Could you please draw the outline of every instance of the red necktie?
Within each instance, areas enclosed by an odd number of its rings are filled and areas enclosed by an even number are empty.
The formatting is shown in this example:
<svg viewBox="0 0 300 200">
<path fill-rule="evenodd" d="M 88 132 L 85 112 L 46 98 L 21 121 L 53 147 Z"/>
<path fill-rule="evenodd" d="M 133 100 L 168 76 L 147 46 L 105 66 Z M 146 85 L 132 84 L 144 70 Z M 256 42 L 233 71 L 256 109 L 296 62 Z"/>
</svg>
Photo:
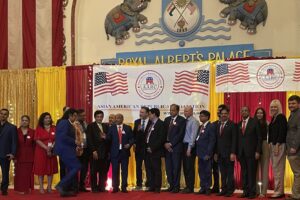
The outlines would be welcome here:
<svg viewBox="0 0 300 200">
<path fill-rule="evenodd" d="M 243 120 L 242 125 L 242 134 L 244 135 L 245 134 L 246 120 Z"/>
<path fill-rule="evenodd" d="M 222 136 L 224 129 L 224 127 L 225 123 L 223 121 L 221 124 L 220 132 L 220 136 Z"/>
<path fill-rule="evenodd" d="M 122 131 L 121 126 L 118 126 L 118 130 L 119 142 L 120 146 L 122 143 Z"/>
</svg>

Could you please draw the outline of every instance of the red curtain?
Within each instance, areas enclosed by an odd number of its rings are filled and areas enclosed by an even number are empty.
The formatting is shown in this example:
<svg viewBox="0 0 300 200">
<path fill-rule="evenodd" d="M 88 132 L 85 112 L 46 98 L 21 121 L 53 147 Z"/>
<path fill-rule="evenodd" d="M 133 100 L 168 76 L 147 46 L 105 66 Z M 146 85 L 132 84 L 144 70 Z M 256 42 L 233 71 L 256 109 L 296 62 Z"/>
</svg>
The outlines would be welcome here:
<svg viewBox="0 0 300 200">
<path fill-rule="evenodd" d="M 269 110 L 270 102 L 274 99 L 279 99 L 282 105 L 283 113 L 285 113 L 286 107 L 286 92 L 254 92 L 252 93 L 225 93 L 224 96 L 224 101 L 230 108 L 230 119 L 234 121 L 235 122 L 237 122 L 241 120 L 241 115 L 240 111 L 242 106 L 247 106 L 250 108 L 251 116 L 253 116 L 255 112 L 255 111 L 258 107 L 262 107 L 266 110 L 268 122 L 271 118 L 269 115 Z M 241 170 L 240 166 L 238 162 L 236 162 L 235 165 L 235 176 L 236 186 L 241 189 L 242 185 L 241 174 Z M 271 167 L 269 167 L 269 188 L 273 188 L 274 184 L 273 173 Z"/>
<path fill-rule="evenodd" d="M 66 71 L 67 71 L 66 75 L 67 79 L 67 106 L 68 106 L 79 109 L 80 108 L 85 110 L 87 118 L 88 123 L 92 122 L 92 70 L 92 66 L 86 65 L 88 66 L 81 66 L 67 67 Z"/>
<path fill-rule="evenodd" d="M 0 46 L 0 69 L 7 69 L 8 65 L 8 0 L 3 0 L 1 1 L 0 2 L 0 41 L 1 39 Z"/>
</svg>

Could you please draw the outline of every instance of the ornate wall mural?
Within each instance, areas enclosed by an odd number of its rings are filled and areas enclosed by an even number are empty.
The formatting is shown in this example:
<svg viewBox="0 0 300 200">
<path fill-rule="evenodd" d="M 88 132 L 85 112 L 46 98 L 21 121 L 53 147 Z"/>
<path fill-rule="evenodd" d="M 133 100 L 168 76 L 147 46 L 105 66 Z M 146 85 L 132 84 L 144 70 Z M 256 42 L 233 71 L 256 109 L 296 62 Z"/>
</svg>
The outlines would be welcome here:
<svg viewBox="0 0 300 200">
<path fill-rule="evenodd" d="M 231 25 L 235 25 L 239 19 L 240 23 L 241 21 L 240 26 L 243 30 L 247 30 L 247 33 L 252 34 L 256 34 L 257 30 L 256 27 L 261 23 L 265 24 L 267 19 L 268 13 L 268 8 L 267 4 L 265 0 L 218 0 L 222 3 L 227 4 L 227 8 L 226 6 L 220 13 L 221 18 L 228 18 L 228 24 Z"/>
<path fill-rule="evenodd" d="M 123 44 L 124 40 L 128 39 L 130 35 L 128 31 L 132 28 L 133 32 L 139 32 L 140 30 L 140 24 L 146 24 L 148 21 L 147 17 L 141 14 L 140 13 L 148 7 L 148 2 L 152 1 L 150 0 L 125 0 L 122 4 L 117 6 L 110 11 L 107 15 L 105 21 L 105 30 L 107 35 L 107 39 L 109 39 L 109 35 L 115 37 L 115 43 L 118 45 Z"/>
</svg>

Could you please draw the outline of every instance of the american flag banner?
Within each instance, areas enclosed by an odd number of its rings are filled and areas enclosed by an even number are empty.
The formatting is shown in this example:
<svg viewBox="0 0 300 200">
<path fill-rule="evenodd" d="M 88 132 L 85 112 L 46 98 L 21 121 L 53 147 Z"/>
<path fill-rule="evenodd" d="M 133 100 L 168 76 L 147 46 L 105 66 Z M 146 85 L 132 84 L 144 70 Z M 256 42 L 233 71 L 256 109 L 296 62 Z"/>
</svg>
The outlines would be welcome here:
<svg viewBox="0 0 300 200">
<path fill-rule="evenodd" d="M 300 82 L 300 60 L 299 62 L 295 62 L 295 70 L 293 76 L 293 81 L 296 82 Z"/>
<path fill-rule="evenodd" d="M 173 92 L 174 94 L 178 94 L 182 93 L 183 94 L 190 95 L 194 92 L 203 94 L 207 96 L 209 93 L 209 70 L 198 70 L 194 72 L 190 72 L 185 70 L 180 72 L 175 72 L 175 81 L 173 87 Z"/>
<path fill-rule="evenodd" d="M 106 122 L 110 113 L 123 113 L 125 123 L 130 123 L 139 117 L 139 111 L 142 106 L 146 106 L 150 108 L 159 108 L 161 117 L 169 116 L 170 110 L 170 105 L 175 103 L 182 108 L 189 105 L 193 107 L 195 115 L 199 115 L 200 111 L 209 108 L 210 88 L 210 63 L 202 63 L 166 64 L 157 65 L 127 66 L 115 66 L 95 65 L 93 69 L 93 111 L 99 110 L 103 110 Z"/>
<path fill-rule="evenodd" d="M 271 92 L 296 91 L 300 91 L 300 59 L 269 59 L 265 60 L 251 60 L 235 61 L 217 62 L 216 67 L 216 84 L 215 82 L 217 92 Z"/>
<path fill-rule="evenodd" d="M 216 85 L 218 86 L 224 84 L 231 83 L 235 85 L 242 83 L 249 83 L 250 81 L 248 66 L 249 65 L 241 63 L 233 64 L 232 65 L 230 64 L 225 63 L 217 65 L 216 74 Z"/>
<path fill-rule="evenodd" d="M 128 92 L 128 86 L 127 77 L 127 73 L 122 73 L 118 72 L 114 73 L 102 72 L 98 72 L 95 74 L 94 81 L 95 87 L 93 93 L 94 93 L 94 97 L 108 93 L 112 94 L 114 96 L 118 94 L 127 94 Z"/>
</svg>

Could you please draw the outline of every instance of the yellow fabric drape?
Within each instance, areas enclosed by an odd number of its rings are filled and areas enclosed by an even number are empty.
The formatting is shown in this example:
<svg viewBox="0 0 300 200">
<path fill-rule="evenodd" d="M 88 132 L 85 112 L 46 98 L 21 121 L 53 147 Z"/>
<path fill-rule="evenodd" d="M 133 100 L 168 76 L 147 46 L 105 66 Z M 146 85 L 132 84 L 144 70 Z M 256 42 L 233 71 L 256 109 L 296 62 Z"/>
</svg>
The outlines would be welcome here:
<svg viewBox="0 0 300 200">
<path fill-rule="evenodd" d="M 7 108 L 10 113 L 8 121 L 17 126 L 21 125 L 20 124 L 20 119 L 22 115 L 28 115 L 31 120 L 30 126 L 34 128 L 37 120 L 36 107 L 36 87 L 35 70 L 1 70 L 0 77 L 0 108 Z M 11 185 L 13 182 L 13 175 L 14 167 L 12 162 L 10 170 L 10 179 Z M 1 178 L 1 172 L 0 174 L 0 180 Z"/>
<path fill-rule="evenodd" d="M 40 68 L 36 69 L 37 89 L 37 112 L 38 116 L 44 112 L 49 112 L 52 116 L 54 123 L 61 117 L 63 113 L 62 109 L 66 104 L 66 67 L 47 67 L 45 68 Z M 56 184 L 59 180 L 59 174 L 55 174 L 53 179 L 53 183 Z"/>
</svg>

